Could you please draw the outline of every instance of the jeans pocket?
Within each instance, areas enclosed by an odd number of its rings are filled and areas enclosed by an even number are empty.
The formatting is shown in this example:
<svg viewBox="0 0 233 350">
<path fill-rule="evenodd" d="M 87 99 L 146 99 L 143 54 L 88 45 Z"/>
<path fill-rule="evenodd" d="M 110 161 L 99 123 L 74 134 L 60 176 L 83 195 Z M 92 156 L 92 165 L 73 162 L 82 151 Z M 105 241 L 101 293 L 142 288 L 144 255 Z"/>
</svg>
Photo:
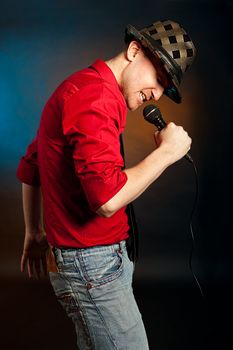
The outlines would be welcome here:
<svg viewBox="0 0 233 350">
<path fill-rule="evenodd" d="M 76 249 L 57 249 L 56 247 L 55 252 L 56 257 L 56 261 L 58 268 L 59 272 L 68 272 L 66 273 L 71 272 L 71 273 L 75 271 L 75 267 L 74 263 L 75 261 Z"/>
<path fill-rule="evenodd" d="M 87 254 L 82 254 L 82 252 L 78 252 L 76 259 L 76 264 L 80 266 L 85 282 L 91 283 L 92 287 L 96 287 L 110 282 L 114 280 L 119 277 L 122 273 L 123 269 L 123 262 L 122 251 L 119 249 L 112 249 L 114 250 L 100 251 L 94 251 Z"/>
</svg>

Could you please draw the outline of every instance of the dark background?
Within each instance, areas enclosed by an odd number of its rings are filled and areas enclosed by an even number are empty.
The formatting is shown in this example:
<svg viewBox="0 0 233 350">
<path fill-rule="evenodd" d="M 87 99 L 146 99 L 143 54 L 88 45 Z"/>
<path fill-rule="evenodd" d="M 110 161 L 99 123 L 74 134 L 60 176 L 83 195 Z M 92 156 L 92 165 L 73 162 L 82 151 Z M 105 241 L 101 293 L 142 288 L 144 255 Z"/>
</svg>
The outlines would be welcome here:
<svg viewBox="0 0 233 350">
<path fill-rule="evenodd" d="M 18 160 L 35 134 L 43 106 L 54 89 L 69 74 L 92 63 L 97 58 L 107 59 L 118 53 L 123 47 L 123 34 L 126 23 L 130 23 L 139 28 L 160 19 L 170 19 L 181 23 L 191 36 L 197 48 L 197 58 L 182 83 L 183 103 L 178 106 L 164 96 L 158 104 L 166 120 L 183 125 L 193 139 L 192 154 L 198 168 L 199 188 L 199 197 L 193 220 L 195 247 L 192 263 L 192 268 L 202 286 L 205 298 L 201 294 L 190 270 L 188 262 L 192 243 L 189 224 L 195 191 L 194 173 L 190 164 L 183 159 L 171 167 L 134 203 L 140 230 L 140 259 L 136 268 L 134 290 L 146 327 L 151 349 L 163 350 L 216 348 L 224 350 L 233 348 L 232 333 L 232 242 L 232 149 L 231 145 L 232 117 L 232 39 L 233 1 L 167 1 L 81 1 L 12 1 L 0 3 L 0 58 L 1 144 L 1 206 L 0 285 L 1 349 L 75 349 L 75 335 L 71 324 L 56 301 L 48 280 L 30 281 L 18 270 L 23 241 L 24 230 L 21 201 L 21 187 L 15 177 Z M 142 108 L 134 113 L 129 113 L 124 139 L 128 166 L 133 165 L 153 149 L 153 127 L 142 119 Z"/>
</svg>

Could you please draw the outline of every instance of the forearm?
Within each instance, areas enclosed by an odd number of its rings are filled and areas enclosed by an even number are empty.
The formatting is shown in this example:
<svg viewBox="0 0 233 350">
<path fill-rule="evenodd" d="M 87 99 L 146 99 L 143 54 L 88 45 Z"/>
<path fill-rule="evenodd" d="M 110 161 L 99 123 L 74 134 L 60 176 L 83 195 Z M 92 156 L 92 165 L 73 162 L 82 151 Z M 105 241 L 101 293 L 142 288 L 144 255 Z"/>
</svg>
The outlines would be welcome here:
<svg viewBox="0 0 233 350">
<path fill-rule="evenodd" d="M 161 131 L 157 131 L 155 134 L 155 140 L 158 147 L 143 160 L 134 167 L 125 170 L 127 177 L 127 181 L 120 191 L 106 203 L 97 210 L 97 214 L 106 217 L 108 217 L 112 215 L 121 208 L 128 204 L 135 199 L 148 188 L 148 186 L 156 180 L 166 168 L 184 156 L 190 148 L 191 144 L 191 139 L 183 128 L 172 123 L 170 123 Z"/>
<path fill-rule="evenodd" d="M 43 272 L 46 276 L 47 272 L 46 254 L 48 247 L 46 236 L 43 230 L 42 219 L 42 208 L 41 191 L 40 187 L 31 186 L 24 183 L 23 182 L 22 186 L 23 207 L 25 226 L 25 235 L 24 242 L 23 251 L 21 259 L 21 271 L 23 272 L 27 266 L 28 275 L 30 278 L 34 276 L 39 279 Z"/>
<path fill-rule="evenodd" d="M 32 186 L 31 186 L 24 183 L 23 182 L 22 187 L 23 208 L 25 227 L 26 233 L 35 233 L 41 232 L 42 228 L 42 208 L 41 191 L 40 187 Z"/>
<path fill-rule="evenodd" d="M 120 191 L 106 203 L 98 209 L 97 213 L 102 216 L 108 217 L 112 215 L 121 208 L 134 200 L 142 194 L 162 173 L 172 162 L 170 155 L 165 151 L 161 148 L 158 148 L 150 154 L 143 160 L 135 166 L 131 168 L 123 170 L 127 176 L 127 181 Z"/>
</svg>

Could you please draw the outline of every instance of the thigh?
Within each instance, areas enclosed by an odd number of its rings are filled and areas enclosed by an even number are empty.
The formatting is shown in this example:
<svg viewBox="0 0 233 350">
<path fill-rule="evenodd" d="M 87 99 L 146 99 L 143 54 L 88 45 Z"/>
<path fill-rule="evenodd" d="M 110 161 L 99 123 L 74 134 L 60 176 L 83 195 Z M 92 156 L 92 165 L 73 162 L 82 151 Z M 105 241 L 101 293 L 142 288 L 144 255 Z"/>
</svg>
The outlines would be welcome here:
<svg viewBox="0 0 233 350">
<path fill-rule="evenodd" d="M 132 284 L 133 271 L 134 267 L 132 261 L 129 260 L 126 248 L 125 241 L 119 246 L 114 246 L 113 250 L 104 250 L 97 253 L 93 251 L 92 253 L 84 252 L 77 257 L 77 267 L 83 271 L 83 278 L 89 285 L 87 292 L 92 307 L 88 309 L 88 317 L 94 330 L 95 342 L 97 345 L 97 349 L 106 349 L 101 346 L 103 336 L 103 332 L 108 334 L 115 346 L 109 349 L 145 350 L 149 349 L 145 330 L 140 311 L 139 310 L 133 293 Z"/>
<path fill-rule="evenodd" d="M 51 281 L 58 299 L 74 322 L 77 334 L 78 344 L 80 350 L 94 349 L 99 350 L 121 350 L 125 349 L 132 350 L 147 350 L 148 346 L 147 339 L 141 315 L 135 300 L 132 288 L 133 264 L 128 257 L 125 242 L 111 246 L 95 247 L 88 249 L 79 249 L 72 252 L 66 251 L 60 254 L 60 262 L 58 258 L 59 273 L 54 273 L 50 274 Z"/>
<path fill-rule="evenodd" d="M 73 322 L 74 323 L 77 336 L 77 344 L 79 350 L 94 350 L 91 333 L 91 328 L 88 321 L 85 311 L 85 295 L 86 287 L 80 275 L 79 271 L 76 270 L 75 263 L 75 258 L 76 250 L 67 250 L 67 253 L 62 254 L 61 250 L 57 249 L 56 252 L 57 261 L 59 272 L 50 272 L 49 275 L 52 286 L 56 295 L 57 299 Z"/>
</svg>

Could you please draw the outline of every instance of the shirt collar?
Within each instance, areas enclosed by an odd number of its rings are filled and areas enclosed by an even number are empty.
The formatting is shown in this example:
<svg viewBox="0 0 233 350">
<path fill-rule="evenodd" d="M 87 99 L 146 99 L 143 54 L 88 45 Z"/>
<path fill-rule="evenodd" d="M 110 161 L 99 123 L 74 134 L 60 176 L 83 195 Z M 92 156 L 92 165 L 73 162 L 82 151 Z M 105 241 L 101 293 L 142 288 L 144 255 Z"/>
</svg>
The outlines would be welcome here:
<svg viewBox="0 0 233 350">
<path fill-rule="evenodd" d="M 119 85 L 117 81 L 115 76 L 112 71 L 109 67 L 103 60 L 99 59 L 98 59 L 90 66 L 95 70 L 96 70 L 102 79 L 110 84 L 114 87 L 119 99 L 124 107 L 125 108 L 127 108 L 126 102 Z"/>
<path fill-rule="evenodd" d="M 99 73 L 102 78 L 103 79 L 112 85 L 114 85 L 118 87 L 120 90 L 120 87 L 112 71 L 108 66 L 103 60 L 98 59 L 90 66 L 92 67 Z"/>
</svg>

